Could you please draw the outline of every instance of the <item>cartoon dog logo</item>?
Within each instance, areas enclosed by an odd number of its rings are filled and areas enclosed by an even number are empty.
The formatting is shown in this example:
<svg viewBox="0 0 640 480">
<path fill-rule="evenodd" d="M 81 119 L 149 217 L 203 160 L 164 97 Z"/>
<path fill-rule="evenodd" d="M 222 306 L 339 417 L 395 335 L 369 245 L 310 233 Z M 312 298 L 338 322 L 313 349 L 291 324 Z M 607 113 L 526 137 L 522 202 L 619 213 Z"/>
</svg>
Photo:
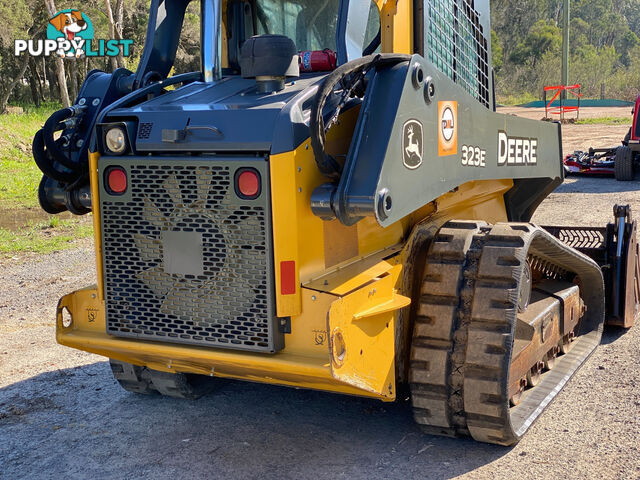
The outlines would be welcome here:
<svg viewBox="0 0 640 480">
<path fill-rule="evenodd" d="M 72 10 L 68 12 L 61 12 L 49 20 L 49 23 L 58 31 L 64 35 L 65 40 L 73 41 L 77 34 L 87 29 L 88 25 L 84 19 L 81 10 Z M 84 51 L 81 49 L 76 49 L 75 53 L 70 50 L 66 52 L 61 48 L 56 53 L 62 57 L 66 56 L 71 57 L 79 57 L 84 56 Z"/>
</svg>

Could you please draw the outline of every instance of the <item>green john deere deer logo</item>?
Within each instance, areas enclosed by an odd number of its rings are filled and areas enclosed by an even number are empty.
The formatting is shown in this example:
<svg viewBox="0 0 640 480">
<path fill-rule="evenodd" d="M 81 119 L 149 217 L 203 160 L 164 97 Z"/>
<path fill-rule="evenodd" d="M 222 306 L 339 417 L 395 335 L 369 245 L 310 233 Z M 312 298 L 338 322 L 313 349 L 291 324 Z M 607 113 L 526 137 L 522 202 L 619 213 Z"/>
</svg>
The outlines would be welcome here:
<svg viewBox="0 0 640 480">
<path fill-rule="evenodd" d="M 33 56 L 49 56 L 54 54 L 62 58 L 68 58 L 72 59 L 85 57 L 113 57 L 121 54 L 127 58 L 130 54 L 130 50 L 133 40 L 119 39 L 94 39 L 95 33 L 93 25 L 87 14 L 79 9 L 65 9 L 55 14 L 48 22 L 46 33 L 46 39 L 32 40 L 19 39 L 15 41 L 15 55 L 19 57 L 24 51 Z"/>
</svg>

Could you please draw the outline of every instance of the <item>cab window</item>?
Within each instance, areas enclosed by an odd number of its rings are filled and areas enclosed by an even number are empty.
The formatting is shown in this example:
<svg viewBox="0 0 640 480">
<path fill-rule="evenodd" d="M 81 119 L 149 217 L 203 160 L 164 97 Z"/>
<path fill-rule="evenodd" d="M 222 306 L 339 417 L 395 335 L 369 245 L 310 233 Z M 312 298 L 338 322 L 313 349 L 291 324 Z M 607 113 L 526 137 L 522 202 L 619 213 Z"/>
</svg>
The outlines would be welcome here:
<svg viewBox="0 0 640 480">
<path fill-rule="evenodd" d="M 336 42 L 337 20 L 340 0 L 256 0 L 256 29 L 258 34 L 279 34 L 288 36 L 295 42 L 298 50 L 322 50 L 326 48 L 336 51 Z M 376 4 L 371 2 L 365 46 L 376 36 L 380 28 L 380 18 Z"/>
</svg>

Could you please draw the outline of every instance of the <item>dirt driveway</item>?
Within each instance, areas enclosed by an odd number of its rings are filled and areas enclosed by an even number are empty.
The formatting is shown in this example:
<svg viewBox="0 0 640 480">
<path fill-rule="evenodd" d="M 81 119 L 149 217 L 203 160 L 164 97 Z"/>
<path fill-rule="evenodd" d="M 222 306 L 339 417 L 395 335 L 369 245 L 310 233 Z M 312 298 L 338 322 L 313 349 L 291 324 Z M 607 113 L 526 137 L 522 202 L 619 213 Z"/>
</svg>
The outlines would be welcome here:
<svg viewBox="0 0 640 480">
<path fill-rule="evenodd" d="M 630 330 L 606 329 L 602 344 L 516 448 L 507 448 L 425 435 L 414 425 L 407 402 L 387 405 L 376 401 L 322 393 L 230 381 L 220 382 L 218 391 L 194 403 L 159 397 L 138 396 L 123 391 L 112 379 L 106 359 L 58 346 L 54 340 L 53 315 L 57 298 L 64 293 L 94 282 L 92 246 L 88 243 L 79 248 L 42 257 L 0 260 L 0 478 L 121 478 L 160 479 L 169 478 L 364 479 L 473 478 L 490 479 L 547 478 L 640 479 L 640 327 Z M 640 215 L 640 180 L 620 184 L 611 179 L 571 178 L 541 206 L 534 219 L 535 223 L 601 225 L 610 220 L 612 203 L 630 203 Z"/>
</svg>

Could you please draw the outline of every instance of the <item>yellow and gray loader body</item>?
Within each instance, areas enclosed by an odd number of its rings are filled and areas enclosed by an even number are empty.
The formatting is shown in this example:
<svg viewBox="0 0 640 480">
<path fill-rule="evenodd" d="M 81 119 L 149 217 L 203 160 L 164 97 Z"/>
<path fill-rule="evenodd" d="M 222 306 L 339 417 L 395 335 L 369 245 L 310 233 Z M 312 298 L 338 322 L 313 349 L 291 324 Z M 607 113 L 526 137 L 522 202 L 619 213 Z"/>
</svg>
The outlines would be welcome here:
<svg viewBox="0 0 640 480">
<path fill-rule="evenodd" d="M 604 322 L 630 327 L 639 313 L 636 225 L 627 206 L 614 208 L 615 222 L 604 228 L 532 225 L 529 221 L 538 204 L 563 181 L 560 126 L 495 113 L 488 2 L 464 0 L 398 2 L 343 0 L 201 0 L 201 71 L 169 77 L 188 0 L 152 0 L 146 44 L 138 71 L 90 72 L 73 107 L 56 112 L 34 139 L 34 157 L 44 174 L 38 195 L 47 212 L 93 213 L 98 285 L 63 296 L 57 309 L 57 340 L 61 344 L 109 357 L 115 377 L 126 390 L 196 399 L 222 377 L 393 400 L 408 386 L 416 420 L 428 433 L 471 436 L 478 440 L 508 445 L 517 441 L 599 343 Z M 336 55 L 337 68 L 313 65 L 322 56 Z"/>
</svg>

